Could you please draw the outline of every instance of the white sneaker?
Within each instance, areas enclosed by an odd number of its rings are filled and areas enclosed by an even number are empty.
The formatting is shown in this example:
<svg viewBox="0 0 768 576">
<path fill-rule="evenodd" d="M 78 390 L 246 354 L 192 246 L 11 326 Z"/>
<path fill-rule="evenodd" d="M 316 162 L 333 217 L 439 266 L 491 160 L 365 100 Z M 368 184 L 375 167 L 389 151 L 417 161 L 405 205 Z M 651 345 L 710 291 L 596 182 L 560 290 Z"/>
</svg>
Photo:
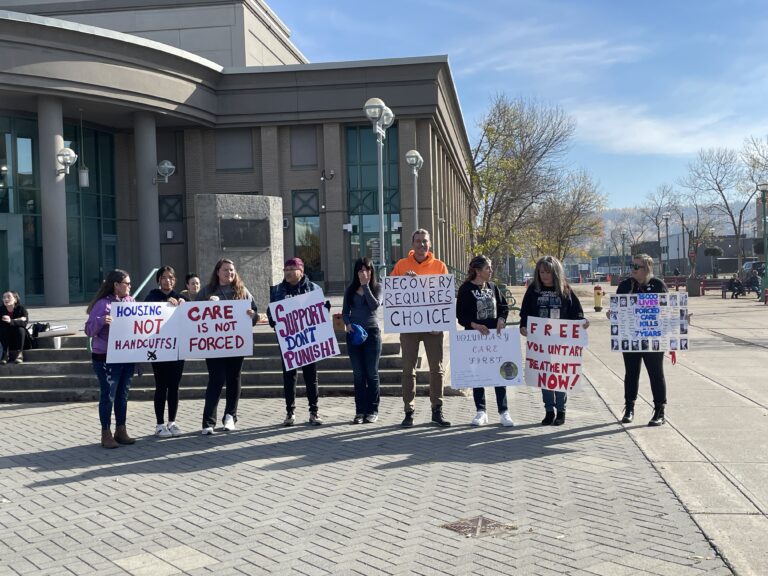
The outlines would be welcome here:
<svg viewBox="0 0 768 576">
<path fill-rule="evenodd" d="M 231 414 L 226 414 L 224 418 L 224 423 L 223 427 L 225 431 L 233 431 L 237 428 L 236 427 L 234 419 Z"/>
<path fill-rule="evenodd" d="M 166 424 L 157 424 L 155 432 L 155 436 L 163 438 L 172 436 L 172 434 L 165 425 Z"/>
<path fill-rule="evenodd" d="M 514 423 L 509 413 L 509 411 L 506 411 L 500 414 L 500 421 L 501 425 L 506 427 L 510 427 L 514 426 Z"/>
<path fill-rule="evenodd" d="M 472 419 L 471 425 L 476 426 L 480 426 L 484 425 L 488 423 L 488 417 L 486 411 L 481 410 L 476 412 L 477 413 L 473 420 Z"/>
<path fill-rule="evenodd" d="M 212 427 L 204 427 L 201 432 L 202 435 L 213 435 L 214 433 L 214 428 Z"/>
<path fill-rule="evenodd" d="M 181 430 L 175 422 L 170 422 L 167 424 L 167 428 L 173 437 L 181 436 L 182 432 Z"/>
</svg>

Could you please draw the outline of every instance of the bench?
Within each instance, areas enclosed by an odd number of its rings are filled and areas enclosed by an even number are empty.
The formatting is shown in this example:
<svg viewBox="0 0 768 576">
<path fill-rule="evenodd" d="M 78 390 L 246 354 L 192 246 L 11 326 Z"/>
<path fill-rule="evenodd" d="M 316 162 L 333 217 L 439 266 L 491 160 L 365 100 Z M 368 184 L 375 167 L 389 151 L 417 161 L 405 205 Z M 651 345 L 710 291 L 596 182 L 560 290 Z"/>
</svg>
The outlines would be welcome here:
<svg viewBox="0 0 768 576">
<path fill-rule="evenodd" d="M 721 296 L 724 300 L 726 298 L 728 289 L 728 282 L 729 281 L 715 278 L 707 278 L 700 281 L 701 294 L 702 296 L 706 294 L 706 290 L 721 290 Z"/>
<path fill-rule="evenodd" d="M 675 291 L 679 291 L 680 287 L 686 288 L 686 276 L 664 276 L 663 280 L 665 284 L 669 288 L 674 287 Z"/>
</svg>

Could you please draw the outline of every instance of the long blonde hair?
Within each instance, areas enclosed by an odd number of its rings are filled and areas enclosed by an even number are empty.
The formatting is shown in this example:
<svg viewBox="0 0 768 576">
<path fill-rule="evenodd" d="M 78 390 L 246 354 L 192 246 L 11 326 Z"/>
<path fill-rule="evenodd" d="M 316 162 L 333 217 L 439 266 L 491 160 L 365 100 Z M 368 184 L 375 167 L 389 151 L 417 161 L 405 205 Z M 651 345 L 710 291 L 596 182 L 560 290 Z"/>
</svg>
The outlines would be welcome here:
<svg viewBox="0 0 768 576">
<path fill-rule="evenodd" d="M 546 289 L 541 282 L 539 271 L 543 269 L 553 275 L 553 283 L 555 291 L 562 297 L 568 297 L 570 294 L 570 287 L 567 281 L 562 263 L 554 256 L 548 255 L 539 259 L 536 264 L 533 282 L 534 286 L 537 291 L 542 291 Z"/>
</svg>

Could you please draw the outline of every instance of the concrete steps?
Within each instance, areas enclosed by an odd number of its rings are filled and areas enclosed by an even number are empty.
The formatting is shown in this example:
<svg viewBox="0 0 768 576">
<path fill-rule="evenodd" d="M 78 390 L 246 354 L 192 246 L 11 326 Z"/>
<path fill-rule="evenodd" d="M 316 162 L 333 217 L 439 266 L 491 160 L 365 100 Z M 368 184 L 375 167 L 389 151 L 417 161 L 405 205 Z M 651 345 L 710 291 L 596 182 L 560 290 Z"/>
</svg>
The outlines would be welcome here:
<svg viewBox="0 0 768 576">
<path fill-rule="evenodd" d="M 13 403 L 97 401 L 99 393 L 98 383 L 92 369 L 90 353 L 87 349 L 87 338 L 83 336 L 70 336 L 61 338 L 61 348 L 48 347 L 25 351 L 23 364 L 0 365 L 0 401 Z M 283 393 L 281 362 L 278 345 L 273 332 L 257 331 L 254 335 L 254 355 L 245 358 L 242 375 L 243 397 L 281 397 Z M 353 395 L 353 376 L 343 337 L 339 342 L 342 355 L 324 360 L 319 365 L 320 396 Z M 400 396 L 401 392 L 400 381 L 402 364 L 399 341 L 393 339 L 383 343 L 379 370 L 382 395 Z M 208 377 L 205 360 L 186 360 L 180 393 L 183 399 L 203 399 Z M 138 363 L 131 387 L 131 400 L 151 400 L 154 393 L 154 379 L 150 363 Z M 428 372 L 417 369 L 417 394 L 428 394 Z M 299 393 L 302 393 L 302 377 L 299 371 Z"/>
</svg>

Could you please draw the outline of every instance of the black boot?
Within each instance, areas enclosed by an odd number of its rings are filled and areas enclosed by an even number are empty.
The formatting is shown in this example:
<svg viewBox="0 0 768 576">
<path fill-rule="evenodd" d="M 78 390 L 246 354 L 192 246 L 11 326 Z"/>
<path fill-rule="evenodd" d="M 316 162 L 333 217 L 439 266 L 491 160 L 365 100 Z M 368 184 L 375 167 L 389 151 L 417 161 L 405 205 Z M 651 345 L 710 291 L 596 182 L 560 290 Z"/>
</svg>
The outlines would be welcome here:
<svg viewBox="0 0 768 576">
<path fill-rule="evenodd" d="M 627 402 L 625 405 L 624 414 L 621 422 L 626 424 L 632 422 L 634 417 L 634 402 Z"/>
<path fill-rule="evenodd" d="M 648 422 L 648 426 L 662 426 L 665 422 L 665 404 L 655 404 L 654 412 L 652 417 L 650 421 Z"/>
<path fill-rule="evenodd" d="M 565 411 L 562 410 L 558 410 L 555 418 L 553 422 L 554 427 L 555 426 L 560 426 L 564 424 L 566 419 L 566 415 Z"/>
<path fill-rule="evenodd" d="M 555 419 L 556 415 L 554 411 L 547 411 L 545 415 L 545 417 L 541 422 L 542 425 L 552 425 Z"/>
<path fill-rule="evenodd" d="M 405 411 L 405 416 L 401 424 L 404 427 L 412 427 L 414 423 L 414 420 L 413 415 L 414 415 L 413 411 Z"/>
<path fill-rule="evenodd" d="M 451 422 L 446 420 L 443 415 L 441 407 L 436 409 L 433 409 L 432 414 L 432 422 L 444 427 L 450 426 Z"/>
</svg>

